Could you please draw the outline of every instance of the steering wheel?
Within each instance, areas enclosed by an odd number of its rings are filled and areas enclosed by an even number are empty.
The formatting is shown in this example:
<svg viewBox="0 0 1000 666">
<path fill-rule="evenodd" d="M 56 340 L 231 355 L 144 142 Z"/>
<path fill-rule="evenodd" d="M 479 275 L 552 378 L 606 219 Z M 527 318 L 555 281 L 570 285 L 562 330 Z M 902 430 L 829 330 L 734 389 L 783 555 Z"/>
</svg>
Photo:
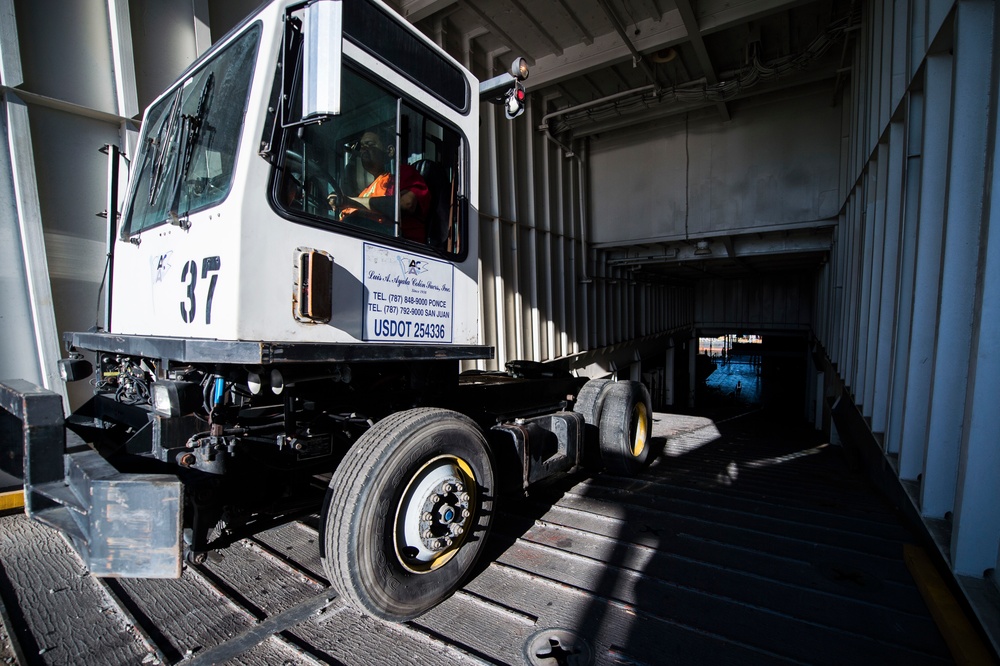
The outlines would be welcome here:
<svg viewBox="0 0 1000 666">
<path fill-rule="evenodd" d="M 345 197 L 342 189 L 337 179 L 328 173 L 328 178 L 329 186 L 333 191 L 327 197 L 327 202 L 333 212 L 335 219 L 340 219 L 343 206 L 345 201 Z"/>
<path fill-rule="evenodd" d="M 287 203 L 294 201 L 302 202 L 298 205 L 303 211 L 322 216 L 327 209 L 332 209 L 334 216 L 339 219 L 345 197 L 337 179 L 323 169 L 314 161 L 305 161 L 300 153 L 292 150 L 286 150 L 284 168 L 286 169 L 290 192 Z M 331 194 L 324 196 L 328 187 L 332 190 Z M 302 183 L 303 170 L 306 172 Z"/>
</svg>

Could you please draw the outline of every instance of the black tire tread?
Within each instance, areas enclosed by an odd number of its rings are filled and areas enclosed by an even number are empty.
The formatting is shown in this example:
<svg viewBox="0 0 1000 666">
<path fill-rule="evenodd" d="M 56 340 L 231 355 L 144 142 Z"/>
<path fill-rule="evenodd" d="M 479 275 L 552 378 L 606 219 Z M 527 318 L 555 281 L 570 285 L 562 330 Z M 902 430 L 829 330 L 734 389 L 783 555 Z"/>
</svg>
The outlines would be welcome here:
<svg viewBox="0 0 1000 666">
<path fill-rule="evenodd" d="M 372 477 L 399 437 L 422 422 L 428 423 L 444 416 L 464 421 L 478 431 L 478 426 L 469 418 L 457 412 L 436 408 L 419 408 L 394 413 L 377 422 L 356 441 L 337 468 L 330 482 L 332 505 L 328 508 L 325 534 L 325 552 L 324 565 L 332 586 L 353 606 L 385 619 L 391 619 L 358 593 L 355 578 L 351 570 L 352 557 L 350 556 L 357 512 L 348 512 L 348 505 L 357 502 L 359 497 L 372 487 Z"/>
<path fill-rule="evenodd" d="M 583 415 L 587 424 L 596 426 L 599 422 L 604 395 L 608 385 L 613 383 L 611 379 L 589 379 L 580 390 L 574 404 L 573 411 Z"/>
<path fill-rule="evenodd" d="M 620 381 L 606 387 L 600 423 L 600 449 L 602 462 L 608 471 L 619 474 L 632 475 L 638 472 L 645 464 L 649 456 L 651 428 L 651 400 L 647 389 L 641 382 L 631 381 Z M 640 457 L 633 456 L 631 452 L 629 427 L 633 408 L 639 402 L 643 402 L 646 408 L 647 428 L 647 443 Z"/>
</svg>

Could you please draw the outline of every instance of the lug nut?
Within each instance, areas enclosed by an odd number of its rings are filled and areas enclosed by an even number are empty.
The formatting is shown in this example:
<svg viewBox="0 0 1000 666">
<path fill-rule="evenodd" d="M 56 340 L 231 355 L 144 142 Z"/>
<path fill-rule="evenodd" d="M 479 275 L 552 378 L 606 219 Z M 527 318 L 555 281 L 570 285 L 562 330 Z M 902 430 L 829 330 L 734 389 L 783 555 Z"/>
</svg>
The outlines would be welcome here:
<svg viewBox="0 0 1000 666">
<path fill-rule="evenodd" d="M 453 491 L 453 487 L 450 483 L 446 482 L 442 485 L 442 491 L 445 495 Z"/>
<path fill-rule="evenodd" d="M 422 537 L 429 540 L 429 539 L 433 538 L 433 533 L 429 530 L 428 530 L 423 533 Z"/>
<path fill-rule="evenodd" d="M 430 512 L 426 512 L 421 515 L 421 520 L 425 521 L 429 521 L 433 520 L 433 516 Z"/>
<path fill-rule="evenodd" d="M 456 483 L 454 488 L 456 492 L 461 492 L 465 489 L 464 488 L 463 484 L 459 483 Z"/>
<path fill-rule="evenodd" d="M 463 519 L 466 519 L 470 517 L 471 513 L 468 509 L 463 509 L 462 514 Z"/>
<path fill-rule="evenodd" d="M 455 536 L 459 536 L 464 533 L 464 529 L 458 524 L 453 524 L 451 527 L 451 533 Z"/>
<path fill-rule="evenodd" d="M 468 503 L 470 499 L 470 495 L 467 493 L 462 493 L 459 497 L 459 501 L 463 503 Z"/>
<path fill-rule="evenodd" d="M 440 502 L 441 501 L 441 497 L 437 494 L 432 494 L 429 499 L 432 503 L 436 504 Z"/>
</svg>

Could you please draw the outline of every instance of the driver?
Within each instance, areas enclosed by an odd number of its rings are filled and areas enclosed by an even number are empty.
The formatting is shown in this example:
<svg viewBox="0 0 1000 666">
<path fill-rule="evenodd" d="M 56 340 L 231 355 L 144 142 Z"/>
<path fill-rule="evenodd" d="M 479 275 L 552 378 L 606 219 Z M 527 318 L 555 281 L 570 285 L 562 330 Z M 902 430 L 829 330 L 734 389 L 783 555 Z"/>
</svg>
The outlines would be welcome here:
<svg viewBox="0 0 1000 666">
<path fill-rule="evenodd" d="M 394 145 L 386 146 L 379 134 L 373 131 L 366 131 L 355 146 L 364 169 L 375 179 L 355 197 L 344 197 L 362 206 L 364 210 L 353 207 L 344 208 L 341 212 L 342 218 L 353 213 L 369 211 L 378 214 L 381 223 L 383 214 L 391 220 L 393 216 L 397 177 L 388 167 L 395 153 Z M 399 200 L 402 237 L 421 242 L 426 242 L 425 220 L 430 204 L 430 192 L 424 180 L 414 168 L 404 163 L 398 165 Z M 327 202 L 336 213 L 339 202 L 338 194 L 331 194 Z"/>
</svg>

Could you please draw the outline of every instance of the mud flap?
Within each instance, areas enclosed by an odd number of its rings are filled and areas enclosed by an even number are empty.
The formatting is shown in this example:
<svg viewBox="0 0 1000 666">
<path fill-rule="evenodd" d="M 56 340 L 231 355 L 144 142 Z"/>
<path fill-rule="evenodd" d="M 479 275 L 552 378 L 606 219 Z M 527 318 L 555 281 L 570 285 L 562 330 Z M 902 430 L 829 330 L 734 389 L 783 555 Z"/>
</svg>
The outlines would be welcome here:
<svg viewBox="0 0 1000 666">
<path fill-rule="evenodd" d="M 23 479 L 26 511 L 30 518 L 65 532 L 91 574 L 99 576 L 174 578 L 180 576 L 183 549 L 182 528 L 183 489 L 180 480 L 174 475 L 121 473 L 74 434 L 64 428 L 61 396 L 22 380 L 0 380 L 0 426 L 4 435 L 3 457 L 12 462 L 6 471 L 17 476 L 19 467 Z"/>
</svg>

